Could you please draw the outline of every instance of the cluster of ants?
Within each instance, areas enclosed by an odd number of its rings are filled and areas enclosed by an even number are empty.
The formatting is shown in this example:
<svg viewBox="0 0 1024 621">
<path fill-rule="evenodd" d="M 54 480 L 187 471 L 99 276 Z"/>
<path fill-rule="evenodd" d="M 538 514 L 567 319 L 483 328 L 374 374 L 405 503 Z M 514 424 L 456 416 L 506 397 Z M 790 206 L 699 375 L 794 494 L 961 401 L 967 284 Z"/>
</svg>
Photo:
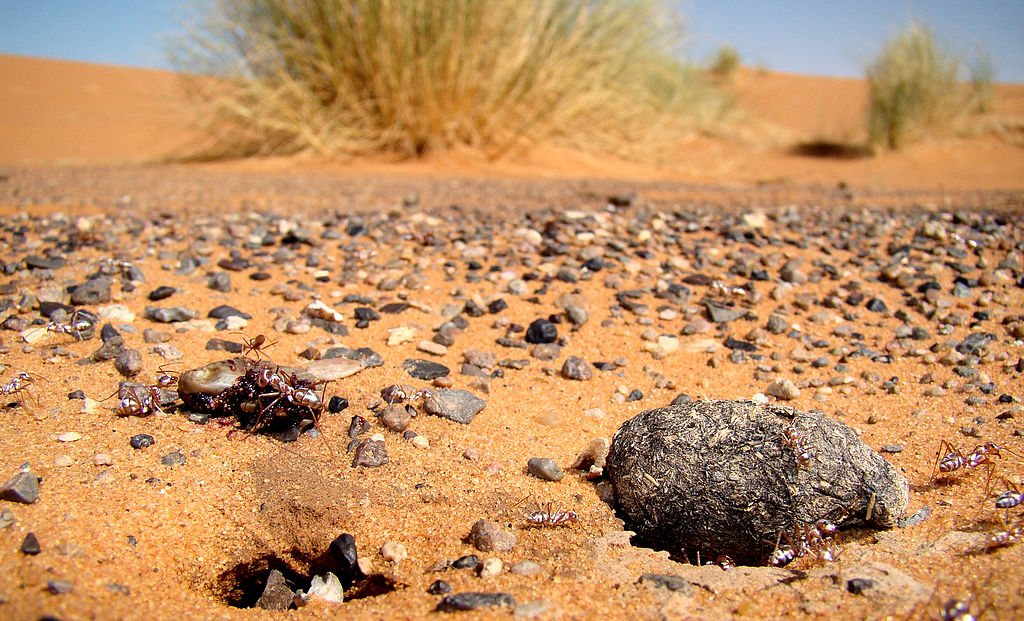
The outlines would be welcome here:
<svg viewBox="0 0 1024 621">
<path fill-rule="evenodd" d="M 839 558 L 841 551 L 836 542 L 838 527 L 828 520 L 820 519 L 813 524 L 799 523 L 781 531 L 773 552 L 769 558 L 769 564 L 775 567 L 784 567 L 798 558 L 812 556 L 821 562 L 833 562 Z"/>
<path fill-rule="evenodd" d="M 994 458 L 1001 458 L 1003 452 L 1017 454 L 1008 448 L 992 442 L 986 442 L 977 446 L 966 455 L 948 441 L 942 439 L 939 446 L 938 456 L 932 472 L 932 481 L 940 474 L 948 476 L 961 472 L 966 473 L 978 468 L 986 468 L 985 498 L 990 498 L 991 481 L 996 465 Z M 1024 538 L 1024 514 L 1019 514 L 1012 519 L 1008 518 L 1009 510 L 1024 504 L 1024 493 L 1012 482 L 1002 478 L 1005 489 L 995 497 L 994 508 L 1005 511 L 1006 515 L 996 514 L 1000 529 L 990 533 L 985 544 L 985 550 L 989 551 L 1014 544 Z"/>
</svg>

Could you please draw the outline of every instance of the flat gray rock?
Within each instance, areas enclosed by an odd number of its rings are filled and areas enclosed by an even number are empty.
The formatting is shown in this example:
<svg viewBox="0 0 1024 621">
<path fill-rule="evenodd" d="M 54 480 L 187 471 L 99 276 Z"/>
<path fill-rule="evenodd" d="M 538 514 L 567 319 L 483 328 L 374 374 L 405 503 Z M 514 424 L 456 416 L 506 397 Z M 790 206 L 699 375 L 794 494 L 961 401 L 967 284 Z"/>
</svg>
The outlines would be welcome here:
<svg viewBox="0 0 1024 621">
<path fill-rule="evenodd" d="M 424 399 L 424 408 L 427 413 L 444 417 L 463 424 L 469 424 L 475 416 L 486 406 L 486 402 L 465 390 L 442 389 L 444 390 L 434 391 L 433 395 Z"/>
<path fill-rule="evenodd" d="M 613 438 L 606 469 L 616 494 L 617 509 L 629 530 L 634 530 L 645 545 L 676 552 L 686 550 L 689 557 L 715 558 L 725 553 L 740 563 L 763 564 L 781 530 L 826 518 L 837 525 L 855 518 L 882 528 L 894 528 L 909 503 L 909 483 L 899 471 L 860 440 L 849 426 L 818 413 L 804 413 L 789 407 L 741 401 L 707 400 L 648 410 L 623 424 Z M 787 434 L 799 438 L 797 446 Z"/>
</svg>

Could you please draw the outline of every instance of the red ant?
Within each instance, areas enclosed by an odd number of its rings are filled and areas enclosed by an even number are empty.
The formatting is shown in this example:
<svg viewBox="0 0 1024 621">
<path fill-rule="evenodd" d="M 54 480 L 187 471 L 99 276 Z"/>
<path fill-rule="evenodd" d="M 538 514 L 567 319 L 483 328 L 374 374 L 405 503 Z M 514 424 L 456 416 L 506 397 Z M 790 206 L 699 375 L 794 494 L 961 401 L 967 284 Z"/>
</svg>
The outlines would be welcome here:
<svg viewBox="0 0 1024 621">
<path fill-rule="evenodd" d="M 787 427 L 782 434 L 782 443 L 795 453 L 798 468 L 805 468 L 809 466 L 817 456 L 816 450 L 812 447 L 806 445 L 804 439 L 794 427 Z"/>
<path fill-rule="evenodd" d="M 248 354 L 252 353 L 256 356 L 255 360 L 258 361 L 263 357 L 270 358 L 263 351 L 272 347 L 277 343 L 270 341 L 264 334 L 260 334 L 250 339 L 243 337 L 243 348 L 241 353 L 242 357 L 248 357 Z"/>
</svg>

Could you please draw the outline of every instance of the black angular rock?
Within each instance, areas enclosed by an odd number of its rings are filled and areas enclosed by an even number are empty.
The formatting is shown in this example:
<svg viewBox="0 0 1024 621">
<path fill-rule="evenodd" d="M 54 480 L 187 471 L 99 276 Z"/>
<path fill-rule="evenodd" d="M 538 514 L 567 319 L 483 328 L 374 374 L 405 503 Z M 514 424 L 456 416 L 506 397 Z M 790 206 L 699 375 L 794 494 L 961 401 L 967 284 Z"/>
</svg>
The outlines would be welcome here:
<svg viewBox="0 0 1024 621">
<path fill-rule="evenodd" d="M 754 352 L 758 351 L 757 346 L 752 343 L 745 341 L 735 339 L 729 336 L 724 343 L 725 347 L 731 350 L 747 352 Z"/>
<path fill-rule="evenodd" d="M 228 305 L 220 305 L 210 310 L 207 316 L 211 318 L 222 319 L 226 319 L 230 317 L 239 317 L 247 320 L 252 319 L 252 316 L 238 309 Z"/>
<path fill-rule="evenodd" d="M 363 576 L 358 566 L 358 553 L 355 539 L 351 534 L 343 533 L 332 541 L 328 549 L 328 555 L 332 563 L 330 569 L 331 573 L 335 574 L 346 589 Z"/>
<path fill-rule="evenodd" d="M 144 449 L 155 444 L 155 440 L 153 436 L 148 434 L 138 434 L 131 437 L 130 442 L 130 446 L 134 449 Z"/>
<path fill-rule="evenodd" d="M 38 555 L 41 551 L 41 547 L 37 538 L 34 532 L 28 532 L 21 545 L 20 551 L 26 555 Z"/>
<path fill-rule="evenodd" d="M 419 359 L 408 359 L 403 362 L 402 368 L 411 376 L 415 378 L 428 381 L 449 375 L 450 369 L 444 365 L 435 362 Z"/>
<path fill-rule="evenodd" d="M 546 343 L 551 343 L 556 341 L 558 337 L 557 327 L 550 321 L 544 318 L 538 318 L 532 322 L 527 328 L 525 338 L 526 342 L 531 344 Z"/>
<path fill-rule="evenodd" d="M 445 595 L 451 593 L 453 589 L 446 581 L 440 579 L 435 581 L 428 587 L 427 592 L 433 595 Z"/>
<path fill-rule="evenodd" d="M 327 409 L 331 413 L 338 413 L 344 410 L 350 405 L 346 398 L 334 395 L 330 398 Z"/>
<path fill-rule="evenodd" d="M 209 351 L 224 351 L 229 353 L 240 354 L 243 350 L 243 344 L 218 338 L 210 338 L 206 344 L 205 349 Z"/>
<path fill-rule="evenodd" d="M 512 607 L 516 605 L 515 600 L 510 594 L 498 592 L 465 592 L 457 594 L 447 595 L 438 604 L 436 610 L 442 612 L 448 612 L 465 611 L 499 607 Z"/>
<path fill-rule="evenodd" d="M 176 290 L 172 287 L 166 286 L 159 286 L 148 294 L 147 298 L 151 301 L 159 301 L 168 298 L 174 294 Z"/>
</svg>

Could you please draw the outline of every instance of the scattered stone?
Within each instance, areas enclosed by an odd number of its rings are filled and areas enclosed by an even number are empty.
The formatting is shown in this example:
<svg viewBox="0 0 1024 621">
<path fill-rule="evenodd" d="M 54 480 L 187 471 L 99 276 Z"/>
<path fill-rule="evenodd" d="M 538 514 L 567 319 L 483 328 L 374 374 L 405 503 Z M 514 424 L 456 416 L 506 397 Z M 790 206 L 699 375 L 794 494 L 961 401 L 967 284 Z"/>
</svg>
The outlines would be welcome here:
<svg viewBox="0 0 1024 621">
<path fill-rule="evenodd" d="M 210 338 L 206 344 L 205 349 L 209 351 L 223 351 L 234 354 L 241 354 L 244 348 L 242 344 L 235 342 L 217 338 Z"/>
<path fill-rule="evenodd" d="M 73 584 L 70 580 L 57 579 L 47 581 L 47 588 L 50 593 L 54 595 L 61 595 L 70 593 L 73 589 Z"/>
<path fill-rule="evenodd" d="M 905 528 L 916 525 L 922 522 L 931 515 L 931 510 L 929 506 L 925 505 L 913 514 L 904 518 L 901 518 L 898 523 L 899 528 Z"/>
<path fill-rule="evenodd" d="M 70 299 L 72 305 L 79 306 L 92 306 L 109 303 L 111 300 L 111 292 L 112 280 L 107 277 L 98 277 L 86 281 L 75 287 L 71 292 Z"/>
<path fill-rule="evenodd" d="M 550 321 L 544 318 L 538 318 L 532 322 L 527 329 L 525 337 L 525 341 L 531 344 L 548 343 L 552 343 L 556 341 L 558 337 L 557 327 Z"/>
<path fill-rule="evenodd" d="M 440 612 L 451 612 L 475 610 L 500 607 L 515 607 L 516 603 L 514 598 L 510 594 L 499 592 L 463 592 L 463 593 L 447 595 L 438 603 L 436 610 Z"/>
<path fill-rule="evenodd" d="M 187 462 L 187 457 L 179 451 L 175 451 L 161 457 L 161 463 L 168 468 L 172 468 L 183 465 Z"/>
<path fill-rule="evenodd" d="M 189 321 L 198 318 L 199 312 L 180 306 L 161 308 L 146 306 L 144 312 L 144 317 L 149 320 L 161 323 L 171 323 Z"/>
<path fill-rule="evenodd" d="M 574 356 L 569 356 L 563 364 L 561 371 L 561 375 L 568 379 L 583 381 L 590 380 L 593 376 L 593 371 L 588 363 L 581 358 Z"/>
<path fill-rule="evenodd" d="M 501 559 L 492 557 L 484 560 L 481 565 L 479 575 L 482 578 L 491 578 L 499 576 L 502 572 L 503 568 L 503 563 Z"/>
<path fill-rule="evenodd" d="M 138 434 L 131 437 L 130 441 L 130 445 L 132 448 L 137 450 L 147 448 L 155 444 L 155 440 L 153 436 L 148 434 Z"/>
<path fill-rule="evenodd" d="M 165 286 L 159 286 L 148 294 L 147 299 L 154 302 L 166 299 L 173 295 L 176 291 L 173 287 Z"/>
<path fill-rule="evenodd" d="M 536 575 L 541 572 L 541 567 L 538 563 L 528 560 L 521 561 L 511 566 L 510 572 L 517 575 L 526 577 Z"/>
<path fill-rule="evenodd" d="M 786 378 L 782 378 L 771 383 L 767 388 L 767 392 L 778 399 L 783 400 L 791 400 L 800 396 L 800 391 L 794 382 Z"/>
<path fill-rule="evenodd" d="M 478 413 L 486 406 L 486 402 L 468 391 L 460 389 L 443 389 L 433 392 L 433 395 L 424 399 L 424 409 L 427 413 L 440 416 L 464 424 L 469 424 Z"/>
<path fill-rule="evenodd" d="M 113 464 L 113 459 L 109 454 L 103 453 L 98 453 L 93 456 L 93 461 L 94 465 L 101 466 L 108 466 Z"/>
<path fill-rule="evenodd" d="M 333 574 L 329 572 L 321 576 L 313 576 L 307 596 L 310 598 L 314 597 L 330 603 L 339 604 L 343 602 L 344 596 L 344 591 L 339 579 Z"/>
<path fill-rule="evenodd" d="M 534 457 L 528 460 L 527 467 L 529 474 L 540 479 L 550 481 L 558 481 L 562 479 L 564 475 L 561 469 L 551 458 Z"/>
<path fill-rule="evenodd" d="M 473 553 L 468 555 L 465 555 L 456 559 L 450 563 L 450 567 L 454 569 L 474 569 L 478 567 L 479 563 L 479 557 Z"/>
<path fill-rule="evenodd" d="M 346 398 L 335 395 L 330 398 L 327 408 L 330 413 L 339 413 L 349 407 L 349 402 Z"/>
<path fill-rule="evenodd" d="M 284 576 L 279 570 L 273 569 L 269 573 L 264 590 L 260 597 L 256 602 L 255 607 L 267 610 L 277 610 L 281 611 L 288 610 L 292 604 L 295 594 L 287 585 Z"/>
<path fill-rule="evenodd" d="M 353 375 L 363 370 L 367 366 L 363 362 L 345 357 L 326 357 L 319 360 L 315 360 L 309 363 L 306 367 L 306 372 L 314 376 L 319 380 L 324 381 L 332 381 L 345 378 Z"/>
<path fill-rule="evenodd" d="M 481 519 L 474 523 L 468 536 L 466 542 L 482 552 L 502 552 L 512 550 L 517 542 L 516 536 L 512 533 L 504 530 L 495 523 Z"/>
<path fill-rule="evenodd" d="M 411 416 L 406 407 L 400 404 L 394 404 L 386 407 L 379 412 L 381 423 L 387 428 L 396 432 L 402 432 L 407 429 L 411 420 Z"/>
<path fill-rule="evenodd" d="M 415 378 L 428 381 L 449 375 L 450 369 L 442 364 L 430 361 L 418 359 L 408 359 L 403 362 L 402 368 L 411 376 Z"/>
<path fill-rule="evenodd" d="M 82 438 L 81 434 L 77 432 L 66 432 L 58 435 L 56 439 L 60 442 L 74 442 Z"/>
<path fill-rule="evenodd" d="M 115 368 L 123 377 L 135 377 L 142 369 L 142 357 L 140 351 L 133 349 L 123 349 L 116 357 L 114 363 Z"/>
<path fill-rule="evenodd" d="M 427 590 L 428 593 L 434 595 L 445 595 L 451 593 L 453 589 L 448 583 L 443 580 L 438 579 L 431 583 Z"/>
<path fill-rule="evenodd" d="M 447 347 L 432 341 L 422 340 L 417 344 L 417 350 L 438 356 L 444 356 L 447 352 Z"/>
<path fill-rule="evenodd" d="M 38 555 L 41 551 L 41 547 L 36 535 L 32 532 L 28 532 L 24 538 L 20 548 L 21 552 L 26 555 Z"/>
<path fill-rule="evenodd" d="M 355 539 L 351 534 L 343 533 L 333 540 L 328 549 L 329 556 L 333 563 L 332 573 L 337 576 L 346 589 L 358 579 L 366 575 L 360 570 L 358 553 Z"/>
<path fill-rule="evenodd" d="M 397 564 L 408 558 L 408 555 L 405 547 L 401 543 L 391 542 L 385 542 L 381 548 L 381 554 L 384 560 Z"/>
<path fill-rule="evenodd" d="M 209 318 L 225 320 L 234 317 L 250 320 L 252 316 L 234 307 L 227 305 L 220 305 L 210 310 L 207 315 Z M 181 307 L 173 307 L 177 309 Z"/>
<path fill-rule="evenodd" d="M 229 293 L 231 290 L 231 281 L 230 276 L 227 272 L 221 271 L 212 273 L 207 281 L 207 287 L 210 289 L 221 292 Z"/>
<path fill-rule="evenodd" d="M 389 463 L 388 455 L 385 442 L 381 439 L 368 438 L 360 441 L 356 447 L 352 465 L 354 467 L 363 467 L 372 468 L 382 466 Z"/>
<path fill-rule="evenodd" d="M 643 541 L 658 549 L 686 550 L 692 559 L 698 551 L 707 559 L 726 553 L 741 564 L 761 562 L 763 532 L 779 532 L 795 522 L 813 522 L 825 515 L 837 525 L 852 517 L 864 517 L 871 498 L 875 497 L 870 523 L 885 528 L 893 528 L 909 502 L 909 486 L 904 476 L 859 439 L 852 429 L 821 414 L 804 413 L 788 407 L 747 402 L 710 400 L 649 410 L 624 423 L 613 438 L 605 470 L 615 491 L 618 513 Z M 785 442 L 784 430 L 794 428 L 804 441 L 818 450 L 809 466 L 798 463 L 796 449 Z M 739 506 L 751 508 L 738 514 L 733 508 Z"/>
</svg>

